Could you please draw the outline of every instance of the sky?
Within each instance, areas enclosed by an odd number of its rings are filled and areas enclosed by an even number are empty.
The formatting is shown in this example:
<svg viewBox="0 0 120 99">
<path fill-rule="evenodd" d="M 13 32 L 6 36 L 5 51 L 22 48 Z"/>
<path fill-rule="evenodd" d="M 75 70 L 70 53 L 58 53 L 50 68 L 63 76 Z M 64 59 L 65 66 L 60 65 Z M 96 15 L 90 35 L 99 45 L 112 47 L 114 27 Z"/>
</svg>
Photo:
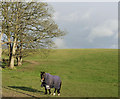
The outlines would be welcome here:
<svg viewBox="0 0 120 99">
<path fill-rule="evenodd" d="M 60 28 L 62 30 L 68 31 L 67 32 L 67 34 L 63 37 L 54 39 L 56 45 L 58 49 L 69 49 L 74 48 L 72 49 L 81 48 L 108 48 L 117 49 L 118 47 L 118 3 L 116 2 L 49 2 L 49 3 L 53 8 L 55 12 L 54 12 L 53 16 L 54 16 L 53 18 Z"/>
</svg>

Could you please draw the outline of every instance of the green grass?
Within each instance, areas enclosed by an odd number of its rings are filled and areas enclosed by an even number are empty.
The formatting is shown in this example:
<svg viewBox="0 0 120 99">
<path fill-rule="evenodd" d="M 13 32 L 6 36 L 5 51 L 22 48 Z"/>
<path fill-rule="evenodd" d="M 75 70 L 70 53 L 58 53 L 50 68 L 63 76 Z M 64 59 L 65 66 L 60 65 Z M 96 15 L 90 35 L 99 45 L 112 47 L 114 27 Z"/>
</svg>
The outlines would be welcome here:
<svg viewBox="0 0 120 99">
<path fill-rule="evenodd" d="M 40 71 L 44 71 L 49 73 L 53 75 L 57 75 L 61 77 L 63 83 L 62 86 L 61 93 L 61 97 L 117 97 L 118 95 L 118 50 L 116 49 L 64 49 L 58 50 L 58 49 L 53 51 L 47 59 L 45 58 L 40 58 L 42 57 L 38 54 L 28 57 L 24 58 L 24 62 L 23 66 L 21 67 L 16 67 L 16 69 L 15 70 L 3 69 L 2 74 L 2 82 L 3 86 L 11 88 L 21 92 L 23 92 L 39 97 L 45 97 L 44 93 L 38 91 L 45 91 L 43 90 L 45 89 L 40 87 Z M 26 60 L 33 61 L 37 63 L 32 63 L 25 61 Z M 3 90 L 3 93 L 7 92 Z"/>
</svg>

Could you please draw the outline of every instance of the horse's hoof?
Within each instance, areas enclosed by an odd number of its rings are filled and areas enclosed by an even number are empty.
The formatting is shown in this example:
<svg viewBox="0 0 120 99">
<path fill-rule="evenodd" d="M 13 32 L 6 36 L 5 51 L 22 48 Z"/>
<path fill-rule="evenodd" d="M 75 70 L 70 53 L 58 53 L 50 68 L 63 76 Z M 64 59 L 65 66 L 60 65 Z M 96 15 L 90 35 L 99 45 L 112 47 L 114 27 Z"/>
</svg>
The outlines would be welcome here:
<svg viewBox="0 0 120 99">
<path fill-rule="evenodd" d="M 60 93 L 57 95 L 60 96 Z"/>
<path fill-rule="evenodd" d="M 55 96 L 55 93 L 53 93 L 53 96 Z"/>
</svg>

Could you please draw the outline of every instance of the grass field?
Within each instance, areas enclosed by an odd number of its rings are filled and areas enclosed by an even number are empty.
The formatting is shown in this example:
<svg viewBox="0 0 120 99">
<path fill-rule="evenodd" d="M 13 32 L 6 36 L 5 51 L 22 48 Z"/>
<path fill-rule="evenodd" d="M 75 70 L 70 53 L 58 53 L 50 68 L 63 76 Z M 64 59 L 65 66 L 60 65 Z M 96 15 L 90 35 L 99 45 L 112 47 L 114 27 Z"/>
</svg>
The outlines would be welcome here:
<svg viewBox="0 0 120 99">
<path fill-rule="evenodd" d="M 61 77 L 62 81 L 61 97 L 117 97 L 118 95 L 118 50 L 116 49 L 63 49 L 58 49 L 53 51 L 47 59 L 45 58 L 40 58 L 42 57 L 38 54 L 28 57 L 24 58 L 24 63 L 22 67 L 16 67 L 16 69 L 12 70 L 7 69 L 3 69 L 2 74 L 2 78 L 3 96 L 8 97 L 12 96 L 15 97 L 28 97 L 52 97 L 48 95 L 44 95 L 44 88 L 40 88 L 40 71 L 44 71 L 49 73 L 53 75 L 57 75 Z"/>
</svg>

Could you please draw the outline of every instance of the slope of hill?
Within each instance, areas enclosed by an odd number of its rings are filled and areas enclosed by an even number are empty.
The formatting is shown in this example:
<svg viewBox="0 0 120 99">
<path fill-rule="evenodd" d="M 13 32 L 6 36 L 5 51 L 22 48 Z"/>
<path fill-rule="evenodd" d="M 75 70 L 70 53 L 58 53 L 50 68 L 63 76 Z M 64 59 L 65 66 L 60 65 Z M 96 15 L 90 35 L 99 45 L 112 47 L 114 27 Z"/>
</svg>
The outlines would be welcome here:
<svg viewBox="0 0 120 99">
<path fill-rule="evenodd" d="M 44 88 L 40 88 L 40 72 L 43 71 L 47 72 L 53 75 L 57 75 L 61 77 L 63 83 L 62 86 L 61 93 L 61 97 L 117 97 L 118 95 L 118 50 L 116 49 L 63 49 L 58 49 L 53 51 L 48 58 L 40 58 L 42 57 L 38 54 L 28 57 L 24 58 L 24 63 L 22 67 L 16 67 L 16 69 L 12 70 L 7 69 L 3 69 L 2 74 L 2 76 L 3 96 L 7 97 L 28 97 L 49 97 L 49 95 L 44 95 Z"/>
</svg>

